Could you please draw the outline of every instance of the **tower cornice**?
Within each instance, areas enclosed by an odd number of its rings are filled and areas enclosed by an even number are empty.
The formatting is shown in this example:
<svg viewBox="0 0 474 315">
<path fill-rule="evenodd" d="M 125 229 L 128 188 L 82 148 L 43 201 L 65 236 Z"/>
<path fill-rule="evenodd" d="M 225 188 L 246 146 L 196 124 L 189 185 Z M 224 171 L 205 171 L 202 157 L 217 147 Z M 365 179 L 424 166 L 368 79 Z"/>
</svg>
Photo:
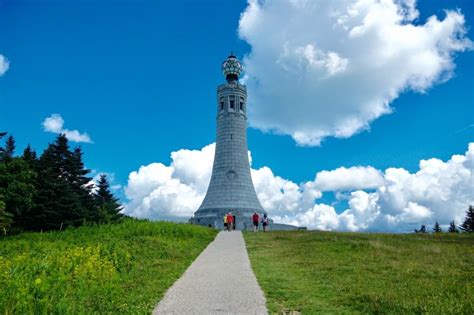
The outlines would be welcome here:
<svg viewBox="0 0 474 315">
<path fill-rule="evenodd" d="M 217 91 L 218 93 L 224 90 L 229 89 L 235 89 L 240 90 L 245 93 L 247 92 L 247 90 L 246 86 L 237 82 L 234 82 L 230 83 L 225 83 L 218 86 Z"/>
</svg>

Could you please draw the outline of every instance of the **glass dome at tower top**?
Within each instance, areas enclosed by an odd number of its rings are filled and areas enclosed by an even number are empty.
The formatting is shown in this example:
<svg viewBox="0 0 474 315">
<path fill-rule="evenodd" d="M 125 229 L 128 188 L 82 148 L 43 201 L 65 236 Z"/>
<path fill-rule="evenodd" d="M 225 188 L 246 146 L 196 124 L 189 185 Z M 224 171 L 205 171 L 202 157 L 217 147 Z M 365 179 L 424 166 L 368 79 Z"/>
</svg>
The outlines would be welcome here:
<svg viewBox="0 0 474 315">
<path fill-rule="evenodd" d="M 243 70 L 243 68 L 241 64 L 237 58 L 231 53 L 231 55 L 223 62 L 222 67 L 222 71 L 228 82 L 236 81 Z"/>
</svg>

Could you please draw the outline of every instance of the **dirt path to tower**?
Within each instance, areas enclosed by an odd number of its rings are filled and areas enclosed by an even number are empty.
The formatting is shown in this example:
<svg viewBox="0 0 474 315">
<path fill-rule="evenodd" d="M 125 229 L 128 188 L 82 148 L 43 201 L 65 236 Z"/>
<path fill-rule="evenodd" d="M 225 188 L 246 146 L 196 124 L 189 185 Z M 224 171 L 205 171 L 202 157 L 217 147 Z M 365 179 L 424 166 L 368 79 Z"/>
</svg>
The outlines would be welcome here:
<svg viewBox="0 0 474 315">
<path fill-rule="evenodd" d="M 250 264 L 244 241 L 240 230 L 230 232 L 220 232 L 216 238 L 200 255 L 186 271 L 183 275 L 167 292 L 165 296 L 156 307 L 153 314 L 267 314 L 265 303 L 265 298 L 252 270 Z"/>
</svg>

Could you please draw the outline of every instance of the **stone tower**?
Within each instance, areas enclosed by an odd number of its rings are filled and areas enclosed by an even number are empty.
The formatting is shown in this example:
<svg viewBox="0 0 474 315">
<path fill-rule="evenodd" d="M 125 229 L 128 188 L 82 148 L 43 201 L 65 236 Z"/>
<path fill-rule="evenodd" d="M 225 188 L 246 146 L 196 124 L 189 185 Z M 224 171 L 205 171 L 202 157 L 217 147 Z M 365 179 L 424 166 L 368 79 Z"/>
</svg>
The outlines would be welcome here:
<svg viewBox="0 0 474 315">
<path fill-rule="evenodd" d="M 236 229 L 242 230 L 245 226 L 251 228 L 251 217 L 254 212 L 258 212 L 261 217 L 265 212 L 258 199 L 252 181 L 249 163 L 246 128 L 247 112 L 247 95 L 246 86 L 239 83 L 238 78 L 242 71 L 242 66 L 237 58 L 232 54 L 222 63 L 222 70 L 227 82 L 217 87 L 217 131 L 215 153 L 211 179 L 206 195 L 200 207 L 196 212 L 192 221 L 197 224 L 221 228 L 223 224 L 223 216 L 230 211 L 236 218 Z"/>
</svg>

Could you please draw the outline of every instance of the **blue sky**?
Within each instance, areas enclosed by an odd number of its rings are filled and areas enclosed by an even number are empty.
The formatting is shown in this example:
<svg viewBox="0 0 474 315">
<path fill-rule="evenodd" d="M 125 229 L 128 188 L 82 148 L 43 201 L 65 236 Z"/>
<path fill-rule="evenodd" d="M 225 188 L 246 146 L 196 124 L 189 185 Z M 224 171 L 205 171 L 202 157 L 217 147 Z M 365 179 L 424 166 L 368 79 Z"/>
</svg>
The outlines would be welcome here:
<svg viewBox="0 0 474 315">
<path fill-rule="evenodd" d="M 10 60 L 11 66 L 0 82 L 0 99 L 2 110 L 0 125 L 15 136 L 20 148 L 30 143 L 39 151 L 54 139 L 54 135 L 42 132 L 41 122 L 52 113 L 59 113 L 64 119 L 67 127 L 89 133 L 94 145 L 83 144 L 87 165 L 91 168 L 114 172 L 120 182 L 125 182 L 130 171 L 141 165 L 157 160 L 169 160 L 170 151 L 184 147 L 197 148 L 214 141 L 214 98 L 216 85 L 222 82 L 220 64 L 231 49 L 244 53 L 245 45 L 236 36 L 239 15 L 246 3 L 229 1 L 235 5 L 219 7 L 217 1 L 198 5 L 195 1 L 173 2 L 142 1 L 139 6 L 132 1 L 3 1 L 0 10 L 0 51 Z"/>
<path fill-rule="evenodd" d="M 21 150 L 29 143 L 40 152 L 55 138 L 55 134 L 43 132 L 42 121 L 53 113 L 61 114 L 65 122 L 65 127 L 89 134 L 94 144 L 81 144 L 85 152 L 85 160 L 88 168 L 115 174 L 115 183 L 126 185 L 129 173 L 153 162 L 171 163 L 170 153 L 183 148 L 200 150 L 215 139 L 215 89 L 223 80 L 219 65 L 231 50 L 241 58 L 251 52 L 251 46 L 238 35 L 239 17 L 247 6 L 246 1 L 106 1 L 0 0 L 0 51 L 10 62 L 10 68 L 0 79 L 0 129 L 13 133 Z M 424 93 L 406 91 L 392 102 L 393 113 L 381 116 L 370 124 L 371 128 L 344 139 L 328 137 L 317 147 L 298 146 L 290 136 L 265 133 L 252 127 L 248 131 L 249 148 L 252 152 L 254 169 L 267 165 L 275 174 L 297 183 L 312 180 L 317 172 L 341 167 L 368 166 L 383 170 L 389 167 L 400 167 L 415 173 L 421 159 L 436 157 L 445 161 L 455 154 L 464 154 L 469 143 L 474 141 L 474 106 L 473 51 L 456 54 L 454 77 L 444 83 L 436 84 Z M 419 0 L 417 7 L 421 15 L 414 23 L 423 23 L 432 14 L 444 18 L 444 9 L 461 10 L 466 20 L 468 38 L 473 39 L 474 3 L 470 0 Z"/>
</svg>

